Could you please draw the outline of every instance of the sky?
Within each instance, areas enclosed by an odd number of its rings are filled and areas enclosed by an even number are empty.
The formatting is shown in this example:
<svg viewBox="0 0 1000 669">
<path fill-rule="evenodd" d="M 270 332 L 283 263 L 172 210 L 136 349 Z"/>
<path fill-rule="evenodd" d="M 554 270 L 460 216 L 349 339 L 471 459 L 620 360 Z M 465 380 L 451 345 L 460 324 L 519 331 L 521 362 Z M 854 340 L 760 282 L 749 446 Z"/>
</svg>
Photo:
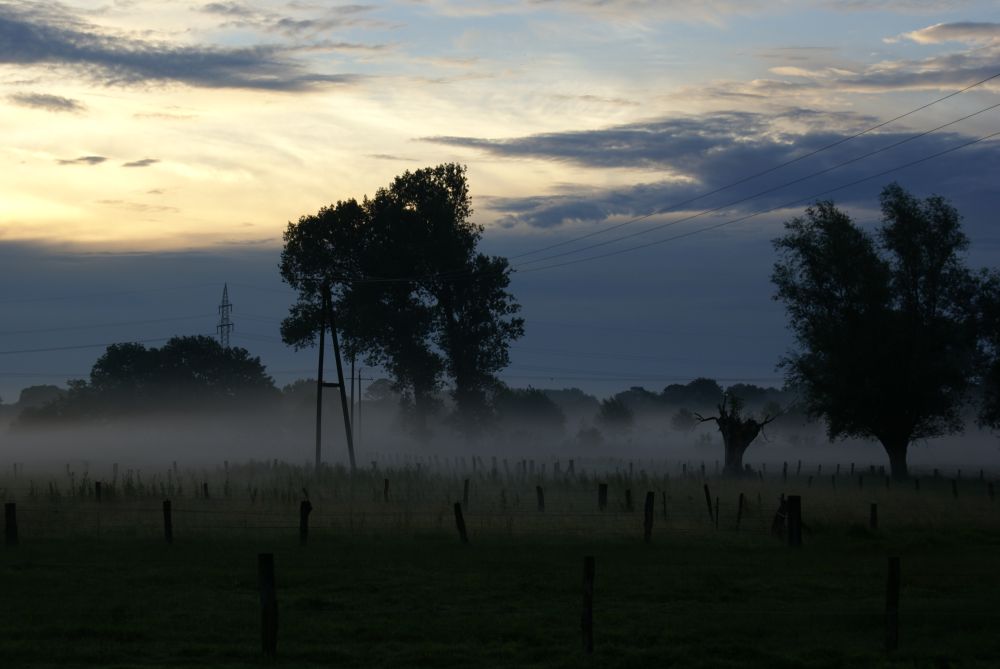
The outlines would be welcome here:
<svg viewBox="0 0 1000 669">
<path fill-rule="evenodd" d="M 971 266 L 998 266 L 1000 193 L 1000 92 L 1000 75 L 1000 7 L 991 0 L 721 0 L 697 3 L 668 0 L 417 0 L 356 4 L 286 1 L 77 0 L 73 2 L 0 2 L 0 398 L 10 403 L 24 386 L 84 377 L 106 343 L 138 340 L 154 346 L 177 334 L 214 334 L 223 283 L 229 283 L 235 343 L 262 357 L 279 385 L 314 374 L 314 352 L 289 350 L 279 340 L 278 325 L 294 297 L 277 275 L 282 233 L 289 222 L 340 199 L 364 197 L 405 171 L 452 161 L 467 165 L 476 221 L 485 226 L 482 249 L 509 257 L 515 270 L 511 286 L 526 319 L 526 336 L 512 347 L 512 365 L 501 377 L 516 386 L 581 387 L 602 396 L 638 384 L 654 390 L 699 376 L 780 386 L 778 359 L 794 345 L 769 278 L 775 258 L 771 243 L 787 221 L 817 199 L 832 199 L 869 229 L 877 225 L 879 189 L 894 179 L 918 196 L 943 195 L 963 213 Z"/>
</svg>

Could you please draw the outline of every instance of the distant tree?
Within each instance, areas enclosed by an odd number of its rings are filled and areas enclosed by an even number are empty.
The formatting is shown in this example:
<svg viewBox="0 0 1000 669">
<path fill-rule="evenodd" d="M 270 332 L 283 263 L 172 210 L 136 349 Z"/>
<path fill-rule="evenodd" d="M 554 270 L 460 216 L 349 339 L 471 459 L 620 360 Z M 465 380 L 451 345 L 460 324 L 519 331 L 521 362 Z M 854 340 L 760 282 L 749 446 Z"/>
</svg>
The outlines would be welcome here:
<svg viewBox="0 0 1000 669">
<path fill-rule="evenodd" d="M 882 224 L 875 239 L 828 201 L 807 209 L 805 217 L 786 222 L 786 234 L 774 242 L 780 258 L 771 277 L 777 288 L 777 299 L 784 302 L 799 349 L 781 361 L 789 382 L 801 388 L 803 405 L 811 416 L 825 418 L 830 438 L 849 436 L 878 439 L 888 456 L 894 479 L 907 477 L 907 449 L 912 440 L 954 433 L 963 427 L 960 410 L 973 375 L 977 349 L 976 319 L 972 308 L 979 287 L 961 257 L 969 244 L 961 230 L 959 213 L 939 196 L 920 201 L 893 183 L 881 192 Z"/>
<path fill-rule="evenodd" d="M 715 380 L 700 377 L 686 384 L 672 384 L 667 386 L 661 395 L 664 402 L 673 405 L 682 405 L 699 409 L 716 406 L 721 400 L 723 395 L 723 389 Z"/>
<path fill-rule="evenodd" d="M 634 421 L 634 414 L 623 402 L 616 397 L 612 397 L 602 401 L 596 419 L 598 423 L 606 428 L 616 430 L 625 430 L 630 429 Z"/>
<path fill-rule="evenodd" d="M 92 367 L 89 381 L 71 380 L 67 391 L 39 408 L 22 412 L 18 422 L 25 425 L 54 421 L 102 418 L 157 412 L 252 408 L 277 397 L 277 391 L 259 358 L 253 357 L 244 349 L 236 347 L 224 348 L 213 338 L 202 336 L 174 337 L 159 349 L 132 343 L 111 345 Z"/>
<path fill-rule="evenodd" d="M 627 390 L 616 394 L 615 398 L 622 402 L 635 415 L 653 414 L 663 408 L 662 396 L 656 393 L 651 392 L 640 386 L 632 386 Z"/>
<path fill-rule="evenodd" d="M 17 403 L 18 409 L 37 408 L 43 406 L 57 399 L 67 392 L 66 390 L 54 385 L 45 384 L 30 386 L 21 390 Z"/>
<path fill-rule="evenodd" d="M 765 426 L 774 420 L 775 416 L 766 415 L 760 420 L 742 415 L 743 401 L 735 395 L 726 392 L 717 408 L 718 416 L 703 417 L 697 413 L 692 414 L 700 422 L 716 421 L 724 444 L 724 474 L 737 477 L 743 473 L 743 455 Z"/>
<path fill-rule="evenodd" d="M 671 425 L 674 430 L 686 432 L 694 428 L 699 422 L 692 411 L 684 407 L 680 407 L 671 417 Z"/>
<path fill-rule="evenodd" d="M 590 427 L 588 428 L 581 428 L 578 432 L 576 438 L 581 447 L 592 450 L 595 450 L 604 444 L 604 435 L 597 427 Z"/>
<path fill-rule="evenodd" d="M 549 398 L 543 391 L 529 387 L 525 389 L 516 389 L 506 388 L 496 395 L 495 402 L 495 408 L 497 417 L 501 422 L 516 426 L 552 431 L 562 431 L 566 421 L 565 415 L 558 405 Z"/>
<path fill-rule="evenodd" d="M 588 394 L 578 388 L 565 388 L 561 389 L 546 389 L 542 391 L 545 395 L 558 405 L 565 415 L 590 418 L 599 410 L 600 402 L 595 396 Z"/>
</svg>

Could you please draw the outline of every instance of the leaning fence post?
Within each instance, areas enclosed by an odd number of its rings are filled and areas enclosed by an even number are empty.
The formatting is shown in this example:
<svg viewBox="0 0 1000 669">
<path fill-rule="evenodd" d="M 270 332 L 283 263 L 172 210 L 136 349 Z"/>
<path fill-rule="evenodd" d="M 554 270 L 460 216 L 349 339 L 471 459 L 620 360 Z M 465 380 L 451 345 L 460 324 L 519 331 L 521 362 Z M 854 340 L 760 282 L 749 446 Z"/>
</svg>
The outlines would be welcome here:
<svg viewBox="0 0 1000 669">
<path fill-rule="evenodd" d="M 593 653 L 593 602 L 595 567 L 595 560 L 593 556 L 586 556 L 584 559 L 583 582 L 583 588 L 582 625 L 583 647 L 584 653 L 589 655 Z"/>
<path fill-rule="evenodd" d="M 454 507 L 454 511 L 456 526 L 460 539 L 463 544 L 467 544 L 468 540 L 466 528 L 462 511 L 462 506 L 460 502 L 455 502 Z"/>
<path fill-rule="evenodd" d="M 655 492 L 649 491 L 646 495 L 644 507 L 644 540 L 646 543 L 650 543 L 653 524 L 654 509 L 655 501 Z"/>
<path fill-rule="evenodd" d="M 273 659 L 276 655 L 278 620 L 274 564 L 273 554 L 269 553 L 258 554 L 258 576 L 261 612 L 261 629 L 262 651 L 265 656 Z"/>
<path fill-rule="evenodd" d="M 304 500 L 300 502 L 300 516 L 299 531 L 300 545 L 306 545 L 308 540 L 308 534 L 309 530 L 308 519 L 313 507 L 309 500 Z"/>
<path fill-rule="evenodd" d="M 886 593 L 886 613 L 885 617 L 886 625 L 886 652 L 898 649 L 898 643 L 900 579 L 900 558 L 896 556 L 888 557 L 888 569 Z"/>
<path fill-rule="evenodd" d="M 16 512 L 16 503 L 9 502 L 5 504 L 5 545 L 12 546 L 18 544 L 18 530 Z"/>
<path fill-rule="evenodd" d="M 607 505 L 608 489 L 608 484 L 604 483 L 600 483 L 598 491 L 598 502 L 599 510 L 603 511 L 606 510 Z"/>
<path fill-rule="evenodd" d="M 788 540 L 789 546 L 796 547 L 801 546 L 801 497 L 796 495 L 787 497 L 788 527 Z"/>
<path fill-rule="evenodd" d="M 164 525 L 164 534 L 166 543 L 171 544 L 173 540 L 172 521 L 172 517 L 171 500 L 164 500 L 162 504 L 163 519 Z"/>
<path fill-rule="evenodd" d="M 709 487 L 707 483 L 703 487 L 708 511 L 710 519 L 710 522 L 714 522 L 714 515 Z"/>
</svg>

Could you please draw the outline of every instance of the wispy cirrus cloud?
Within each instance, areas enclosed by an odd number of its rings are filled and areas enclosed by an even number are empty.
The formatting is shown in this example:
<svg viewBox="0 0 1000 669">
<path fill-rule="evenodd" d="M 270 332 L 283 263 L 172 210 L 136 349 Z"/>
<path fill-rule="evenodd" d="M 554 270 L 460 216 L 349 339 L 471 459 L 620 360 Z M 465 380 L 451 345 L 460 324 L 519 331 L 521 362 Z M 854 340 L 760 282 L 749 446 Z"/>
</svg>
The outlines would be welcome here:
<svg viewBox="0 0 1000 669">
<path fill-rule="evenodd" d="M 16 93 L 8 96 L 8 100 L 17 105 L 21 106 L 41 109 L 52 112 L 79 113 L 86 109 L 85 105 L 77 100 L 56 95 L 40 93 Z"/>
<path fill-rule="evenodd" d="M 289 49 L 274 45 L 261 45 L 239 48 L 226 48 L 169 44 L 110 33 L 58 8 L 3 4 L 0 8 L 0 65 L 36 65 L 68 68 L 101 83 L 122 85 L 163 82 L 177 82 L 197 87 L 289 91 L 304 91 L 324 86 L 350 84 L 359 80 L 358 75 L 325 73 L 312 70 L 292 57 Z"/>
<path fill-rule="evenodd" d="M 131 168 L 138 168 L 147 167 L 160 162 L 158 159 L 146 158 L 138 160 L 123 163 L 122 167 Z"/>
</svg>

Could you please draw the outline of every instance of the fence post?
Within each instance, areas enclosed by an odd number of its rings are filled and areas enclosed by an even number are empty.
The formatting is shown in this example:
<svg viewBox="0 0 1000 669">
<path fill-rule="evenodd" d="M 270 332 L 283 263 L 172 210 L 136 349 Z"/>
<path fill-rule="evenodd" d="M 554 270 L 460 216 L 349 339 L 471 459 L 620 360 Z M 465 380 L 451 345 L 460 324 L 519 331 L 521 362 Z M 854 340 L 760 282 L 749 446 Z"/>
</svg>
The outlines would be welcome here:
<svg viewBox="0 0 1000 669">
<path fill-rule="evenodd" d="M 714 515 L 709 487 L 707 483 L 703 486 L 705 498 L 710 519 L 710 522 L 714 522 Z"/>
<path fill-rule="evenodd" d="M 542 486 L 536 486 L 537 508 L 538 512 L 545 512 L 545 507 L 544 492 Z"/>
<path fill-rule="evenodd" d="M 787 497 L 788 527 L 788 540 L 789 546 L 796 547 L 801 546 L 801 497 L 797 495 Z"/>
<path fill-rule="evenodd" d="M 462 510 L 462 506 L 460 502 L 456 502 L 454 505 L 454 511 L 456 526 L 461 541 L 464 545 L 468 543 L 468 538 Z"/>
<path fill-rule="evenodd" d="M 584 653 L 589 655 L 593 653 L 593 602 L 595 567 L 595 560 L 593 556 L 587 556 L 584 558 L 583 581 L 583 588 L 582 625 L 583 647 Z"/>
<path fill-rule="evenodd" d="M 276 657 L 278 618 L 274 564 L 273 554 L 269 553 L 258 554 L 258 576 L 261 612 L 261 630 L 262 652 L 268 658 Z"/>
<path fill-rule="evenodd" d="M 662 509 L 663 519 L 666 520 L 667 518 L 667 498 L 666 491 L 661 491 Z"/>
<path fill-rule="evenodd" d="M 608 489 L 608 484 L 604 483 L 600 483 L 598 491 L 598 502 L 599 510 L 603 511 L 606 510 L 607 505 Z"/>
<path fill-rule="evenodd" d="M 736 523 L 736 530 L 739 531 L 740 529 L 743 510 L 744 502 L 744 493 L 741 492 L 739 495 L 737 516 Z"/>
<path fill-rule="evenodd" d="M 5 545 L 12 546 L 18 544 L 18 529 L 16 513 L 16 503 L 9 502 L 5 504 Z"/>
<path fill-rule="evenodd" d="M 886 593 L 886 636 L 885 640 L 887 653 L 898 649 L 899 629 L 899 606 L 900 584 L 900 558 L 896 556 L 888 557 L 888 569 Z"/>
<path fill-rule="evenodd" d="M 164 500 L 162 504 L 163 519 L 164 525 L 164 535 L 167 544 L 172 544 L 173 540 L 172 515 L 171 500 Z"/>
<path fill-rule="evenodd" d="M 633 503 L 632 498 L 631 489 L 625 489 L 625 510 L 629 512 L 633 511 Z"/>
<path fill-rule="evenodd" d="M 383 499 L 386 504 L 389 500 L 389 488 L 390 486 L 388 477 L 383 480 Z"/>
<path fill-rule="evenodd" d="M 644 509 L 644 539 L 645 543 L 650 543 L 653 524 L 654 509 L 655 501 L 655 493 L 649 490 L 646 495 Z"/>
<path fill-rule="evenodd" d="M 869 526 L 871 530 L 878 530 L 878 507 L 877 503 L 872 502 L 870 506 Z"/>
<path fill-rule="evenodd" d="M 102 499 L 102 484 L 100 481 L 96 481 L 94 485 L 95 485 L 95 498 L 97 503 L 101 503 Z"/>
<path fill-rule="evenodd" d="M 304 500 L 300 502 L 300 516 L 299 531 L 300 545 L 307 545 L 309 528 L 308 523 L 309 515 L 313 508 L 309 500 Z"/>
</svg>

